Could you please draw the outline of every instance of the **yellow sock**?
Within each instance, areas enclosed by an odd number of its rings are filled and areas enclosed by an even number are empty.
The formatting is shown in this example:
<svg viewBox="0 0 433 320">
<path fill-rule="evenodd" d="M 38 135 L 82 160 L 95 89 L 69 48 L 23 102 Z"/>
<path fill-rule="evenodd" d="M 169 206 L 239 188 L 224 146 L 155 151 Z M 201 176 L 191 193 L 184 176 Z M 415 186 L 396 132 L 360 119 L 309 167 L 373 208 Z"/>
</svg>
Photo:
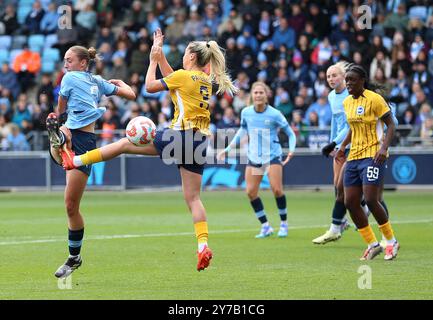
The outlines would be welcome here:
<svg viewBox="0 0 433 320">
<path fill-rule="evenodd" d="M 395 237 L 394 236 L 393 230 L 391 226 L 390 221 L 388 221 L 388 222 L 382 225 L 379 225 L 379 228 L 381 232 L 387 240 L 391 240 Z"/>
<path fill-rule="evenodd" d="M 373 243 L 377 242 L 376 236 L 375 235 L 370 225 L 369 225 L 366 227 L 358 230 L 366 243 L 369 245 L 373 244 Z"/>
<path fill-rule="evenodd" d="M 208 238 L 208 226 L 206 221 L 201 221 L 203 222 L 198 222 L 194 224 L 194 226 L 195 232 L 199 247 L 199 249 L 201 249 L 200 247 L 202 247 L 207 244 Z"/>
<path fill-rule="evenodd" d="M 97 149 L 96 149 L 89 151 L 82 155 L 80 155 L 80 159 L 83 165 L 88 165 L 99 162 L 103 161 L 102 156 L 102 154 L 99 148 Z"/>
</svg>

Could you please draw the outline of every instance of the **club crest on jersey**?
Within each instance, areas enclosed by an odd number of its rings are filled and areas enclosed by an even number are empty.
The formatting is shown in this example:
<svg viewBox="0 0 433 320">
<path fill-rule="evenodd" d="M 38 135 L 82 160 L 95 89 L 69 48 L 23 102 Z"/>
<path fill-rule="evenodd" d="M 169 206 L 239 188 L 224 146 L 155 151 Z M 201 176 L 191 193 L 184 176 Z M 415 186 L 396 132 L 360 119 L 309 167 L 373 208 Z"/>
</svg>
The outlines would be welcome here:
<svg viewBox="0 0 433 320">
<path fill-rule="evenodd" d="M 264 124 L 267 126 L 271 125 L 271 120 L 267 119 L 265 121 L 264 119 Z"/>
<path fill-rule="evenodd" d="M 362 106 L 358 106 L 356 112 L 357 115 L 363 115 L 365 110 L 364 111 L 364 107 Z"/>
</svg>

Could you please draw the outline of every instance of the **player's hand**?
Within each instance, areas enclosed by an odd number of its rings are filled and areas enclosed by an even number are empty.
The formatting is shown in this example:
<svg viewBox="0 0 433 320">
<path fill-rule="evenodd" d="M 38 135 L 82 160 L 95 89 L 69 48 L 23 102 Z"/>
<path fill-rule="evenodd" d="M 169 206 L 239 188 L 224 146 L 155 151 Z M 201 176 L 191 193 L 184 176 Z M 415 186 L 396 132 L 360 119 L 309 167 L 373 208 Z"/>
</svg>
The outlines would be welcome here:
<svg viewBox="0 0 433 320">
<path fill-rule="evenodd" d="M 323 155 L 327 157 L 329 157 L 329 155 L 330 155 L 332 151 L 334 151 L 336 144 L 335 142 L 332 142 L 326 145 L 322 148 L 322 155 Z"/>
<path fill-rule="evenodd" d="M 342 149 L 338 149 L 336 153 L 335 154 L 335 161 L 340 164 L 345 162 L 346 161 L 346 157 L 344 151 Z"/>
<path fill-rule="evenodd" d="M 153 46 L 155 46 L 162 47 L 163 45 L 164 36 L 160 28 L 157 28 L 153 35 Z"/>
<path fill-rule="evenodd" d="M 160 61 L 162 54 L 162 48 L 158 46 L 153 45 L 151 49 L 150 56 L 150 60 L 152 61 L 156 61 L 156 62 Z"/>
<path fill-rule="evenodd" d="M 226 152 L 227 151 L 224 150 L 220 151 L 217 155 L 217 159 L 221 161 L 225 159 L 226 155 Z"/>
<path fill-rule="evenodd" d="M 282 166 L 284 166 L 293 158 L 294 154 L 291 152 L 289 152 L 285 160 L 282 162 Z"/>
<path fill-rule="evenodd" d="M 377 153 L 375 154 L 374 159 L 374 163 L 381 165 L 386 159 L 387 157 L 387 149 L 382 147 L 381 147 Z"/>
</svg>

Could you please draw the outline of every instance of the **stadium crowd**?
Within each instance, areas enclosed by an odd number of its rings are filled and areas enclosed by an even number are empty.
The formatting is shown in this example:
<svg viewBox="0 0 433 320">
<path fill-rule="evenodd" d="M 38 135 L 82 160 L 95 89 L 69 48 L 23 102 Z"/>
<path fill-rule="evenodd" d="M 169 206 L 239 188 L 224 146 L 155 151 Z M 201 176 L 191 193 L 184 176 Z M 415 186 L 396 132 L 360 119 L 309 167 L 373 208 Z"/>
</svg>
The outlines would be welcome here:
<svg viewBox="0 0 433 320">
<path fill-rule="evenodd" d="M 212 118 L 211 130 L 239 127 L 239 112 L 249 104 L 249 92 L 251 84 L 258 80 L 266 82 L 272 90 L 269 100 L 288 120 L 297 136 L 298 146 L 316 148 L 328 142 L 328 129 L 331 119 L 331 111 L 327 99 L 329 88 L 326 81 L 326 68 L 340 60 L 358 63 L 369 71 L 369 79 L 384 86 L 384 95 L 394 106 L 399 123 L 409 129 L 399 131 L 396 143 L 404 143 L 404 137 L 433 138 L 433 7 L 428 0 L 337 1 L 277 0 L 254 1 L 250 0 L 152 0 L 147 1 L 115 0 L 36 1 L 20 0 L 0 0 L 0 150 L 39 150 L 48 148 L 45 139 L 35 141 L 45 130 L 45 118 L 54 108 L 63 74 L 62 57 L 71 45 L 95 46 L 103 59 L 94 64 L 91 71 L 108 79 L 122 79 L 132 86 L 138 97 L 133 103 L 114 96 L 103 101 L 107 111 L 97 127 L 102 130 L 100 144 L 107 144 L 118 138 L 113 130 L 125 128 L 131 118 L 142 115 L 152 118 L 159 128 L 168 126 L 173 114 L 173 107 L 168 93 L 149 94 L 144 88 L 144 77 L 148 64 L 153 32 L 160 27 L 165 35 L 164 53 L 174 70 L 182 68 L 182 51 L 190 40 L 215 39 L 226 51 L 228 68 L 240 91 L 236 96 L 212 96 L 210 103 Z M 66 24 L 67 28 L 58 28 L 59 18 Z M 63 20 L 70 12 L 72 21 Z"/>
</svg>

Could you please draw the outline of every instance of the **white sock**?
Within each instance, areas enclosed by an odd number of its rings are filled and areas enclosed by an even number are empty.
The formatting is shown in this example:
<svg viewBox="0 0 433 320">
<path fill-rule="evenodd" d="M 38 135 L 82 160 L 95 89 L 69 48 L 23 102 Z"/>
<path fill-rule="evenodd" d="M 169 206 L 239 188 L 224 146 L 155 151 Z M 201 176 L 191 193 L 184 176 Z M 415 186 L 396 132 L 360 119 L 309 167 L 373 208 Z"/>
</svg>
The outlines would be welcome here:
<svg viewBox="0 0 433 320">
<path fill-rule="evenodd" d="M 76 255 L 75 256 L 73 255 L 69 255 L 68 260 L 70 258 L 75 259 L 79 259 L 80 258 L 80 254 Z"/>
<path fill-rule="evenodd" d="M 199 243 L 198 246 L 198 251 L 201 252 L 202 252 L 207 245 L 207 242 L 203 242 L 205 243 Z"/>
<path fill-rule="evenodd" d="M 393 244 L 397 241 L 396 240 L 394 236 L 391 240 L 386 240 L 388 239 L 384 238 L 387 243 L 387 245 L 395 245 Z"/>
<path fill-rule="evenodd" d="M 375 242 L 369 245 L 368 244 L 368 248 L 371 248 L 379 245 L 378 242 Z"/>
<path fill-rule="evenodd" d="M 281 226 L 288 226 L 287 220 L 283 221 L 281 221 Z"/>
<path fill-rule="evenodd" d="M 84 165 L 82 161 L 81 162 L 81 157 L 79 156 L 74 156 L 73 160 L 73 164 L 77 167 L 83 166 Z"/>
<path fill-rule="evenodd" d="M 262 223 L 262 227 L 269 227 L 269 222 L 268 221 L 264 223 Z"/>
<path fill-rule="evenodd" d="M 333 233 L 336 234 L 336 233 L 340 233 L 341 231 L 341 225 L 331 224 L 331 226 L 329 230 Z"/>
</svg>

